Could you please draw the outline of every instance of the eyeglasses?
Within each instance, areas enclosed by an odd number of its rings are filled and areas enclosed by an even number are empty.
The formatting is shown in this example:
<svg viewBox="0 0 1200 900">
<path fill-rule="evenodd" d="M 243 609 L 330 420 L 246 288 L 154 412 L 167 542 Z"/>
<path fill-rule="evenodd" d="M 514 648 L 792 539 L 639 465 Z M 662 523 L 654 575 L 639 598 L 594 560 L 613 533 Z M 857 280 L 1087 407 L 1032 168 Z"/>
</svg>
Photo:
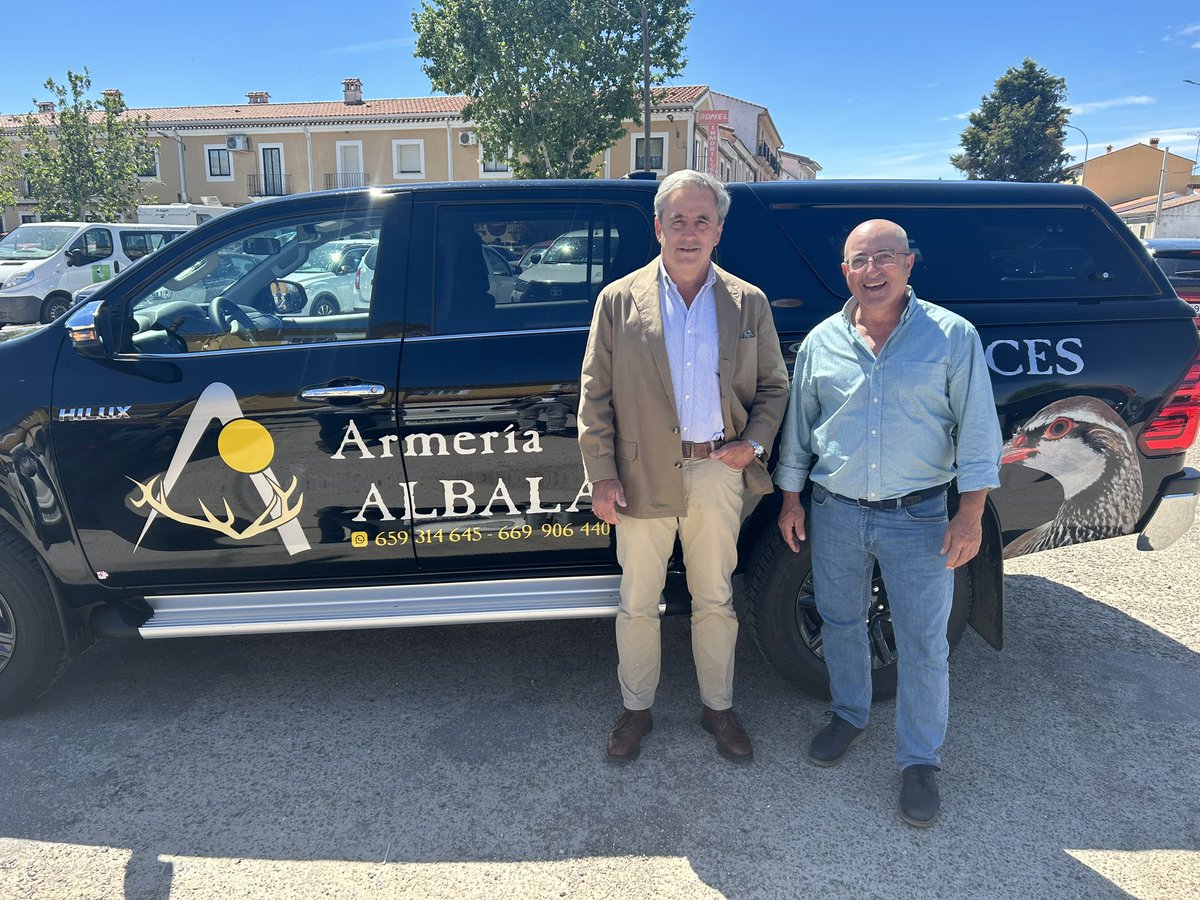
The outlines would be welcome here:
<svg viewBox="0 0 1200 900">
<path fill-rule="evenodd" d="M 898 265 L 902 256 L 911 255 L 893 250 L 881 250 L 874 254 L 868 255 L 863 254 L 857 255 L 845 261 L 850 269 L 855 272 L 865 270 L 873 259 L 877 268 L 890 268 Z"/>
</svg>

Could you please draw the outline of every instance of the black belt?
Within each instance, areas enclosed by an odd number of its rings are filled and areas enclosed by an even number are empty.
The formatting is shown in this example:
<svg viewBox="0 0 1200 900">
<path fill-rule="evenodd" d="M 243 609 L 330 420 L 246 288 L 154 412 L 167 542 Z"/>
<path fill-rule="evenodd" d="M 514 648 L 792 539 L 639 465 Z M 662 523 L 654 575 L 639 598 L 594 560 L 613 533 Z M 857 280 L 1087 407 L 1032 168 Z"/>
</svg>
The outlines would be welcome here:
<svg viewBox="0 0 1200 900">
<path fill-rule="evenodd" d="M 844 502 L 875 510 L 893 510 L 910 507 L 944 493 L 948 487 L 947 483 L 939 486 L 912 492 L 901 497 L 875 501 L 871 500 L 845 497 L 829 491 L 830 495 Z"/>
</svg>

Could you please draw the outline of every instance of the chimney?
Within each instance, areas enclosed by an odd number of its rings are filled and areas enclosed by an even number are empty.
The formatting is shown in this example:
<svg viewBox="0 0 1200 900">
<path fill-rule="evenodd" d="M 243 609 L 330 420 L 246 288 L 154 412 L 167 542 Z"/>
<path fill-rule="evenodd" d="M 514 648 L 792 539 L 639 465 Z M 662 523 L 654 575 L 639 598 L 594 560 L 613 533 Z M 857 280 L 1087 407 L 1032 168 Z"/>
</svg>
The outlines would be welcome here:
<svg viewBox="0 0 1200 900">
<path fill-rule="evenodd" d="M 106 100 L 117 101 L 122 101 L 122 92 L 118 89 L 105 89 L 102 93 Z"/>
<path fill-rule="evenodd" d="M 246 96 L 249 104 L 253 105 L 269 103 L 269 93 L 265 91 L 256 91 L 252 92 L 248 92 Z"/>
<path fill-rule="evenodd" d="M 344 102 L 347 105 L 360 105 L 363 103 L 362 94 L 362 83 L 360 79 L 351 77 L 343 80 Z"/>
<path fill-rule="evenodd" d="M 1152 148 L 1157 148 L 1159 144 L 1159 138 L 1155 137 L 1149 139 L 1149 146 Z"/>
<path fill-rule="evenodd" d="M 55 103 L 51 101 L 39 101 L 37 105 L 39 113 L 51 113 L 55 111 Z"/>
</svg>

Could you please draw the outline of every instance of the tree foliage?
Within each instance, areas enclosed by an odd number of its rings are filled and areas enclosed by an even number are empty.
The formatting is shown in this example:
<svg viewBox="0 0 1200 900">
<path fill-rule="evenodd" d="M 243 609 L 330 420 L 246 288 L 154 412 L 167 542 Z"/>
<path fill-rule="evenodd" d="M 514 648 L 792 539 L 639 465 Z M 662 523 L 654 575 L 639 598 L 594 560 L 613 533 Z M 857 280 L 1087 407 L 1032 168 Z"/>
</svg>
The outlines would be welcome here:
<svg viewBox="0 0 1200 900">
<path fill-rule="evenodd" d="M 16 182 L 19 177 L 18 166 L 19 157 L 9 140 L 4 136 L 0 134 L 0 211 L 5 207 L 14 205 L 18 198 Z M 0 220 L 0 231 L 4 223 Z"/>
<path fill-rule="evenodd" d="M 99 101 L 86 97 L 92 83 L 86 67 L 82 74 L 67 71 L 67 85 L 58 85 L 51 77 L 44 85 L 56 104 L 53 113 L 27 115 L 18 133 L 27 154 L 16 162 L 17 175 L 27 180 L 42 219 L 110 221 L 133 215 L 142 190 L 137 176 L 154 166 L 154 144 L 147 138 L 148 118 L 131 114 L 119 92 L 106 92 Z"/>
<path fill-rule="evenodd" d="M 625 132 L 622 122 L 629 118 L 641 124 L 642 79 L 641 1 L 635 0 L 426 0 L 412 18 L 418 37 L 415 52 L 435 90 L 468 97 L 464 117 L 474 122 L 484 153 L 508 159 L 517 177 L 591 177 L 594 156 L 612 146 Z M 652 84 L 659 85 L 683 72 L 683 43 L 692 17 L 688 0 L 647 0 Z"/>
<path fill-rule="evenodd" d="M 1062 102 L 1066 94 L 1066 79 L 1052 75 L 1028 57 L 1021 66 L 1008 69 L 995 83 L 994 91 L 982 98 L 980 108 L 971 114 L 960 140 L 963 151 L 950 156 L 950 162 L 970 179 L 1033 182 L 1059 182 L 1066 178 L 1065 165 L 1072 158 L 1064 150 L 1065 126 L 1070 110 Z"/>
</svg>

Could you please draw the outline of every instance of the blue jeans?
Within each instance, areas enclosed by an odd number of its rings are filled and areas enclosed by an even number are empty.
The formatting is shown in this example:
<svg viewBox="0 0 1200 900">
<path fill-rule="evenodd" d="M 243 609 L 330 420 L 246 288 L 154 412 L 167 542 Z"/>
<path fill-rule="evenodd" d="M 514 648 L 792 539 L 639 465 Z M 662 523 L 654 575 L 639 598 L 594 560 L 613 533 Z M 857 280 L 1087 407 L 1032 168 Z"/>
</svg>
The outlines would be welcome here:
<svg viewBox="0 0 1200 900">
<path fill-rule="evenodd" d="M 859 729 L 867 725 L 872 697 L 871 662 L 866 625 L 874 563 L 878 560 L 890 607 L 898 656 L 896 763 L 900 770 L 915 764 L 940 765 L 939 749 L 944 739 L 948 720 L 949 688 L 947 626 L 953 598 L 953 571 L 946 569 L 941 549 L 948 523 L 945 491 L 910 507 L 893 510 L 870 510 L 846 501 L 813 484 L 810 538 L 816 603 L 822 619 L 823 648 L 831 683 L 832 711 Z"/>
</svg>

